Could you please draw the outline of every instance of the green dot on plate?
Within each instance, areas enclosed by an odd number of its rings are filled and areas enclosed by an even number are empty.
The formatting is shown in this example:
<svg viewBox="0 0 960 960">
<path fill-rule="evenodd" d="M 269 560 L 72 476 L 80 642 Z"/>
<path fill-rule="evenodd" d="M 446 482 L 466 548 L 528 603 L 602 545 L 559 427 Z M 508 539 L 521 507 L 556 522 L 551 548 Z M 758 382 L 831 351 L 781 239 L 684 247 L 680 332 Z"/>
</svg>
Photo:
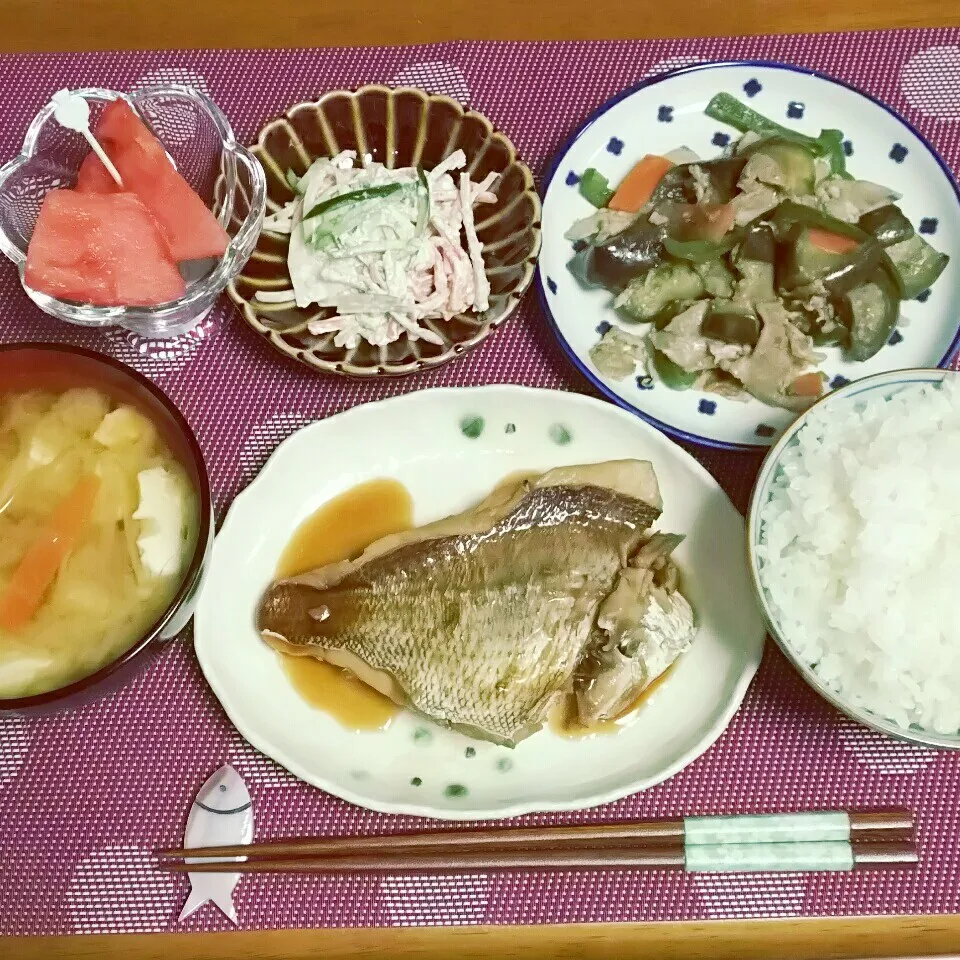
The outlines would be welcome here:
<svg viewBox="0 0 960 960">
<path fill-rule="evenodd" d="M 557 423 L 552 425 L 549 429 L 549 435 L 554 442 L 560 445 L 565 445 L 571 442 L 572 435 L 568 428 L 562 424 Z"/>
<path fill-rule="evenodd" d="M 471 747 L 467 747 L 465 750 L 465 758 L 473 758 L 476 754 L 475 748 Z"/>
<path fill-rule="evenodd" d="M 425 744 L 431 741 L 433 737 L 432 731 L 424 727 L 417 727 L 413 734 L 413 740 L 417 743 Z"/>
<path fill-rule="evenodd" d="M 459 784 L 449 784 L 444 790 L 444 795 L 449 798 L 457 798 L 466 796 L 469 792 L 466 786 Z"/>
<path fill-rule="evenodd" d="M 474 415 L 464 417 L 460 422 L 460 431 L 467 437 L 471 439 L 475 439 L 479 437 L 483 431 L 485 424 L 483 417 Z"/>
<path fill-rule="evenodd" d="M 507 772 L 513 767 L 513 761 L 508 758 L 504 757 L 497 760 L 496 765 L 497 770 L 501 772 Z"/>
<path fill-rule="evenodd" d="M 516 432 L 516 425 L 512 422 L 506 424 L 504 430 L 505 434 L 512 434 Z"/>
<path fill-rule="evenodd" d="M 422 779 L 419 777 L 414 777 L 410 780 L 410 784 L 418 788 L 422 783 Z"/>
</svg>

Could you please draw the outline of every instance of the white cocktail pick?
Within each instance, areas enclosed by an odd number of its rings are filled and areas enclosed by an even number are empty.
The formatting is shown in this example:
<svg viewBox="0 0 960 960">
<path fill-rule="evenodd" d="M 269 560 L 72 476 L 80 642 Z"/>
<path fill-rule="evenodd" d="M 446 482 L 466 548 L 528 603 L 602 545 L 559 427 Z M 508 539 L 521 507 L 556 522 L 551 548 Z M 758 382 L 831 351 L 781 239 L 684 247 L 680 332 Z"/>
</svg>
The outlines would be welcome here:
<svg viewBox="0 0 960 960">
<path fill-rule="evenodd" d="M 124 185 L 119 173 L 107 154 L 91 132 L 89 125 L 89 105 L 84 98 L 66 89 L 57 92 L 52 98 L 55 120 L 63 127 L 82 134 L 118 186 L 123 189 Z"/>
</svg>

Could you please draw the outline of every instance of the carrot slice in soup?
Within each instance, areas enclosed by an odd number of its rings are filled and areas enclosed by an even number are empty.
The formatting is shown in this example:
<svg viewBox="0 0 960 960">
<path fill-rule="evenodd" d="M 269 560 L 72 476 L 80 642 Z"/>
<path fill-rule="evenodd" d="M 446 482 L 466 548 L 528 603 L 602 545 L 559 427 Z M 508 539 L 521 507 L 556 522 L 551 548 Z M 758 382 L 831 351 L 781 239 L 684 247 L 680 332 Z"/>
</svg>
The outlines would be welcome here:
<svg viewBox="0 0 960 960">
<path fill-rule="evenodd" d="M 674 165 L 668 159 L 655 155 L 647 155 L 638 162 L 621 182 L 608 205 L 610 209 L 626 212 L 637 212 L 650 198 L 663 176 Z"/>
<path fill-rule="evenodd" d="M 0 598 L 0 629 L 15 630 L 26 624 L 41 605 L 45 592 L 56 576 L 62 562 L 73 548 L 90 517 L 99 486 L 99 479 L 92 474 L 80 479 L 70 492 L 55 507 L 42 532 L 26 551 Z"/>
<path fill-rule="evenodd" d="M 811 226 L 808 230 L 808 236 L 811 243 L 818 248 L 827 252 L 838 254 L 846 254 L 856 249 L 859 244 L 855 239 Z"/>
</svg>

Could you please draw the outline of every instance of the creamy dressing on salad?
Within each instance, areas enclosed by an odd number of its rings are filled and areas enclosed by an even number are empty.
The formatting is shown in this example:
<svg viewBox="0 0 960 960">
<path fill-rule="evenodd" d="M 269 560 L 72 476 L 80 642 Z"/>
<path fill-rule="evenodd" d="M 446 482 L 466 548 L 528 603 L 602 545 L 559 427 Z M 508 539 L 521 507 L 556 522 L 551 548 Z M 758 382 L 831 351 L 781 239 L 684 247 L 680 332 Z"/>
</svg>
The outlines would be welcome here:
<svg viewBox="0 0 960 960">
<path fill-rule="evenodd" d="M 336 346 L 354 348 L 363 340 L 377 346 L 393 342 L 405 332 L 412 338 L 442 344 L 442 338 L 429 321 L 446 320 L 466 311 L 484 312 L 489 306 L 489 288 L 474 220 L 474 205 L 497 201 L 491 189 L 498 175 L 492 172 L 478 184 L 462 171 L 456 181 L 451 173 L 467 165 L 463 150 L 457 150 L 429 173 L 414 167 L 389 169 L 366 154 L 357 167 L 355 150 L 315 161 L 295 186 L 298 197 L 264 220 L 264 230 L 290 235 L 288 262 L 293 291 L 258 291 L 260 302 L 284 302 L 293 297 L 300 308 L 315 304 L 336 310 L 333 316 L 312 320 L 307 327 L 314 336 L 333 332 Z"/>
</svg>

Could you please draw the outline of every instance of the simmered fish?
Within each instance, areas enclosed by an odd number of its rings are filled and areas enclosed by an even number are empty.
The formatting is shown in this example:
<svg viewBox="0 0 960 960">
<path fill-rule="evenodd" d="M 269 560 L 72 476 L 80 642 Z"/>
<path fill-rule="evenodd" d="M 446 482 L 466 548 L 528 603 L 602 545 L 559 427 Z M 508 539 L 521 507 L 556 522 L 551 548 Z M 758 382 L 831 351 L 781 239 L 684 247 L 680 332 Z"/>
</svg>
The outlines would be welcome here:
<svg viewBox="0 0 960 960">
<path fill-rule="evenodd" d="M 267 642 L 284 653 L 320 658 L 349 670 L 392 699 L 471 736 L 511 746 L 540 728 L 558 698 L 576 688 L 582 716 L 609 716 L 660 674 L 690 644 L 695 630 L 692 610 L 679 593 L 669 553 L 681 538 L 648 532 L 663 507 L 656 478 L 649 462 L 628 460 L 554 469 L 540 476 L 501 485 L 473 510 L 374 543 L 357 559 L 333 564 L 270 585 L 259 605 L 258 626 Z"/>
</svg>

